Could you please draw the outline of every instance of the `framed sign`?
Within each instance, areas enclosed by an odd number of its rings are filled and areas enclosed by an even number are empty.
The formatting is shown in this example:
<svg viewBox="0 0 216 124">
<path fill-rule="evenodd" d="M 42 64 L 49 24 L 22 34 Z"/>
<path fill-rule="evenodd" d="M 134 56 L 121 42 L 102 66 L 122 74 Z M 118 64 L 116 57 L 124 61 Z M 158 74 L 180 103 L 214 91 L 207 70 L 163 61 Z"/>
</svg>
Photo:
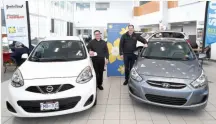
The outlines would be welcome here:
<svg viewBox="0 0 216 124">
<path fill-rule="evenodd" d="M 8 0 L 4 0 L 4 2 L 5 18 L 6 24 L 7 36 L 8 40 L 12 41 L 16 41 L 20 42 L 27 47 L 31 46 L 30 45 L 31 38 L 30 33 L 30 25 L 29 18 L 28 5 L 28 1 L 20 0 L 14 0 L 16 1 Z"/>
</svg>

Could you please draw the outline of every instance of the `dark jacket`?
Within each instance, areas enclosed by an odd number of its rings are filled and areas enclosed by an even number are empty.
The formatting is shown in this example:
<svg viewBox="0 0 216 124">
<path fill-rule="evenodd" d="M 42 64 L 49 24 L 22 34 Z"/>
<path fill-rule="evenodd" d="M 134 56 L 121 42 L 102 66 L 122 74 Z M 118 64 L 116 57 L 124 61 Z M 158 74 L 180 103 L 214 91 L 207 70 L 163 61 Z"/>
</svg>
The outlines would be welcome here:
<svg viewBox="0 0 216 124">
<path fill-rule="evenodd" d="M 107 60 L 109 56 L 107 44 L 104 40 L 96 41 L 98 40 L 94 39 L 92 41 L 91 40 L 87 46 L 88 51 L 92 51 L 97 52 L 97 56 L 95 57 L 91 57 L 93 58 L 97 58 L 98 57 L 103 58 L 107 58 Z"/>
<path fill-rule="evenodd" d="M 120 55 L 127 54 L 132 54 L 136 49 L 137 41 L 139 41 L 145 44 L 147 43 L 146 39 L 145 39 L 139 35 L 138 35 L 135 33 L 134 33 L 130 36 L 128 32 L 124 34 L 123 34 L 120 41 L 120 45 L 119 52 L 120 50 Z"/>
</svg>

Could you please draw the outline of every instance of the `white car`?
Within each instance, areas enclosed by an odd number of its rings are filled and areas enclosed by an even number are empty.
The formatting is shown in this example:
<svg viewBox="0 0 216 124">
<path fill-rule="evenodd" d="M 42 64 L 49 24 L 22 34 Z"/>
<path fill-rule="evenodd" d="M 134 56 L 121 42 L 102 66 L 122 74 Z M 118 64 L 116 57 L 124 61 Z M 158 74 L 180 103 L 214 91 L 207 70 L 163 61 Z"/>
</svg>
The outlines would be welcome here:
<svg viewBox="0 0 216 124">
<path fill-rule="evenodd" d="M 7 108 L 14 116 L 21 117 L 40 117 L 61 115 L 71 113 L 82 111 L 90 108 L 95 105 L 97 101 L 96 88 L 96 78 L 92 63 L 89 55 L 83 41 L 78 37 L 72 36 L 67 37 L 57 37 L 47 38 L 42 41 L 34 48 L 29 57 L 25 53 L 21 58 L 27 58 L 25 62 L 19 67 L 13 75 L 11 81 L 9 85 L 9 92 L 8 97 L 6 101 Z"/>
</svg>

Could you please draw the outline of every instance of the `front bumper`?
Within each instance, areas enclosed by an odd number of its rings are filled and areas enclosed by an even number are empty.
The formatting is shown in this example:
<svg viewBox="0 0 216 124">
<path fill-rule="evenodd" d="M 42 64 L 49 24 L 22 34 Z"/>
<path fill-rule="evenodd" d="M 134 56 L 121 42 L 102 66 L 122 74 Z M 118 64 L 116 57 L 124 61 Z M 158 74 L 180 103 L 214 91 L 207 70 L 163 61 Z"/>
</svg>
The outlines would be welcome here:
<svg viewBox="0 0 216 124">
<path fill-rule="evenodd" d="M 185 88 L 179 89 L 169 89 L 156 87 L 152 86 L 147 83 L 143 82 L 142 83 L 134 81 L 135 80 L 131 79 L 130 78 L 128 86 L 129 88 L 129 92 L 130 96 L 139 101 L 150 104 L 160 106 L 173 108 L 188 109 L 201 109 L 205 107 L 207 103 L 208 99 L 209 90 L 208 85 L 202 88 L 198 89 L 194 89 L 194 88 L 190 86 L 186 86 Z"/>
<path fill-rule="evenodd" d="M 76 77 L 72 78 L 66 78 L 46 79 L 24 80 L 24 86 L 17 88 L 14 87 L 9 84 L 9 92 L 8 96 L 6 100 L 6 104 L 8 102 L 14 109 L 16 112 L 9 112 L 15 116 L 20 117 L 37 117 L 54 116 L 66 114 L 73 113 L 85 110 L 93 106 L 96 96 L 96 78 L 94 77 L 88 82 L 84 84 L 80 84 L 76 83 Z M 31 92 L 25 90 L 30 86 L 34 86 L 49 85 L 66 84 L 71 84 L 75 87 L 74 88 L 64 91 L 51 94 L 35 93 Z M 59 103 L 59 111 L 44 112 L 40 112 L 40 111 L 39 107 L 41 102 L 49 102 L 52 101 L 58 101 Z M 87 102 L 93 95 L 93 99 L 91 103 L 87 105 L 85 105 Z M 30 110 L 31 107 L 35 109 L 33 110 Z M 34 112 L 34 110 L 39 110 L 39 111 Z M 67 105 L 66 107 L 64 106 Z"/>
</svg>

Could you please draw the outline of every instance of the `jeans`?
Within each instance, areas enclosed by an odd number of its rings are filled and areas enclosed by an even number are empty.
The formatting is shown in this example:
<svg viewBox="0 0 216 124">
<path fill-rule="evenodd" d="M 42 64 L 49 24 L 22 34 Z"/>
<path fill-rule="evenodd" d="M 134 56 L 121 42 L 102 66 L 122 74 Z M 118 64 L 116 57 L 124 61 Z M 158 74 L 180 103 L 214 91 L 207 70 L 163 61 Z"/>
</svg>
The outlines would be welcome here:
<svg viewBox="0 0 216 124">
<path fill-rule="evenodd" d="M 124 54 L 124 59 L 125 73 L 125 80 L 128 80 L 129 78 L 130 71 L 132 68 L 134 64 L 136 59 L 136 55 L 134 54 Z"/>
</svg>

